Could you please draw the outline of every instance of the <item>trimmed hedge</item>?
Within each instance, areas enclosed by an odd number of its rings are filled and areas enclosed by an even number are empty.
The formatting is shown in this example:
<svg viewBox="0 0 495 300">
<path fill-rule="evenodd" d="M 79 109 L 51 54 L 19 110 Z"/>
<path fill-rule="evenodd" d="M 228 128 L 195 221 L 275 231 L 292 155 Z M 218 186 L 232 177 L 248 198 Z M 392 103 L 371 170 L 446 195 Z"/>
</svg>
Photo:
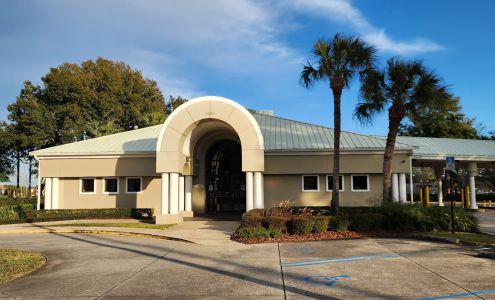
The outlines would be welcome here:
<svg viewBox="0 0 495 300">
<path fill-rule="evenodd" d="M 250 228 L 263 227 L 263 222 L 264 218 L 262 216 L 256 215 L 246 215 L 242 218 L 241 223 L 241 227 L 244 228 Z"/>
<path fill-rule="evenodd" d="M 290 221 L 291 227 L 291 232 L 295 234 L 307 234 L 312 232 L 315 222 L 312 218 L 300 217 L 295 217 Z"/>
<path fill-rule="evenodd" d="M 0 224 L 27 223 L 66 220 L 92 218 L 126 218 L 149 219 L 153 217 L 153 209 L 119 208 L 113 208 L 111 209 L 69 209 L 47 210 L 36 210 L 24 211 L 23 216 L 17 219 L 0 219 Z"/>
<path fill-rule="evenodd" d="M 26 212 L 31 211 L 35 209 L 35 205 L 28 203 L 23 203 L 21 204 L 0 206 L 0 220 L 14 220 L 26 218 Z"/>
<path fill-rule="evenodd" d="M 349 222 L 349 229 L 356 231 L 362 231 L 377 230 L 382 229 L 385 221 L 385 216 L 381 214 L 375 213 L 359 213 L 357 214 L 353 214 L 348 216 Z"/>
<path fill-rule="evenodd" d="M 264 226 L 269 229 L 276 230 L 281 231 L 279 232 L 287 233 L 287 228 L 290 221 L 290 219 L 289 218 L 273 216 L 269 216 L 264 218 L 263 223 Z"/>
<path fill-rule="evenodd" d="M 279 237 L 283 234 L 280 230 L 261 227 L 253 227 L 251 228 L 240 228 L 238 231 L 239 236 L 245 238 L 260 238 L 262 237 L 267 238 L 271 238 L 269 237 L 277 238 Z"/>
</svg>

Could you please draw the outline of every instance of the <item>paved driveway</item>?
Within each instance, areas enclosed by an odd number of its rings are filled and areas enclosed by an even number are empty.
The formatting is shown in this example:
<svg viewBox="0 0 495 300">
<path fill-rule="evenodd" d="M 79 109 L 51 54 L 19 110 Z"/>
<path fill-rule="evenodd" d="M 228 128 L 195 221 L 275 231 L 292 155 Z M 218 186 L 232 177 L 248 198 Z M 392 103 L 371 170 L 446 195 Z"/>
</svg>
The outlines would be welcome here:
<svg viewBox="0 0 495 300">
<path fill-rule="evenodd" d="M 480 223 L 480 230 L 485 233 L 492 234 L 490 235 L 495 235 L 495 209 L 480 209 L 476 214 Z"/>
<path fill-rule="evenodd" d="M 293 298 L 321 298 L 338 299 L 367 298 L 414 299 L 426 297 L 443 296 L 495 299 L 495 260 L 474 257 L 472 249 L 448 244 L 442 244 L 402 239 L 372 239 L 257 245 L 236 247 L 204 245 L 152 239 L 102 235 L 57 234 L 11 235 L 0 236 L 0 246 L 39 251 L 48 257 L 48 264 L 32 274 L 7 284 L 0 285 L 0 296 L 6 297 L 82 299 L 111 298 L 174 298 L 178 299 L 209 298 L 272 298 L 276 299 Z"/>
</svg>

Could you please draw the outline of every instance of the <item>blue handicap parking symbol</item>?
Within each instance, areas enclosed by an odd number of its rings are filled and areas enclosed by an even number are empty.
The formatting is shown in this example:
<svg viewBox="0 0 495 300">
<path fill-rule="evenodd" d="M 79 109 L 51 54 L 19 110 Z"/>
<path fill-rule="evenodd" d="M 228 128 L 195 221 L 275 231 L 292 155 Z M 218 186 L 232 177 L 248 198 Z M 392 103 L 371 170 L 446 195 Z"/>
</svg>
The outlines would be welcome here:
<svg viewBox="0 0 495 300">
<path fill-rule="evenodd" d="M 337 283 L 342 279 L 347 278 L 352 278 L 348 275 L 339 275 L 337 276 L 309 276 L 304 278 L 304 281 L 315 284 L 323 285 L 331 287 L 335 285 Z"/>
</svg>

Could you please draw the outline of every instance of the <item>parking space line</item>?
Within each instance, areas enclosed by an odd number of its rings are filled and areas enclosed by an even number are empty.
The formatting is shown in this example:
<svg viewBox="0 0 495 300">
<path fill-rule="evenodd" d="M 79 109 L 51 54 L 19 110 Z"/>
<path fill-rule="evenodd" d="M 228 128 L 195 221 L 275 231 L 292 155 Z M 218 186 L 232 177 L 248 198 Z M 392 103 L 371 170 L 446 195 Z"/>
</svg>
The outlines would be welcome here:
<svg viewBox="0 0 495 300">
<path fill-rule="evenodd" d="M 433 297 L 421 298 L 417 300 L 427 300 L 452 299 L 457 298 L 474 296 L 492 293 L 495 293 L 495 289 L 490 289 L 492 290 L 486 290 L 476 291 L 465 293 L 456 294 L 448 295 Z"/>
<path fill-rule="evenodd" d="M 381 259 L 386 259 L 399 258 L 402 256 L 396 253 L 385 253 L 383 254 L 379 254 L 364 256 L 358 256 L 345 258 L 335 259 L 331 258 L 327 259 L 309 260 L 305 260 L 287 263 L 282 264 L 285 267 L 295 267 L 315 265 L 326 264 L 331 264 L 351 262 L 364 261 L 368 260 Z"/>
</svg>

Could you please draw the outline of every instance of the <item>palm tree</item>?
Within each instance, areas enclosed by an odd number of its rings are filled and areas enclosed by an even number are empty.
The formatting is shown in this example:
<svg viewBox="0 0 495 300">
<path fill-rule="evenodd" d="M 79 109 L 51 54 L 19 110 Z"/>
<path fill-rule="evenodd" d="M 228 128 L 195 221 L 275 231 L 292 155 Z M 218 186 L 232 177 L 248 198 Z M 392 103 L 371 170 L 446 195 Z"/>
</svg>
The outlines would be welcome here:
<svg viewBox="0 0 495 300">
<path fill-rule="evenodd" d="M 351 80 L 356 74 L 373 67 L 375 60 L 375 55 L 376 51 L 373 47 L 366 44 L 361 38 L 351 37 L 344 37 L 337 33 L 332 40 L 317 40 L 313 46 L 312 52 L 315 62 L 311 63 L 309 60 L 304 66 L 300 76 L 300 82 L 304 87 L 309 88 L 313 86 L 316 82 L 323 80 L 328 81 L 333 94 L 334 106 L 334 141 L 333 164 L 333 179 L 332 208 L 336 211 L 339 206 L 339 173 L 340 151 L 341 113 L 340 109 L 342 92 L 344 88 L 348 88 Z"/>
<path fill-rule="evenodd" d="M 387 137 L 383 163 L 383 194 L 384 200 L 391 200 L 392 158 L 399 129 L 404 119 L 415 115 L 419 110 L 436 106 L 441 106 L 449 96 L 446 89 L 441 80 L 436 74 L 426 69 L 420 61 L 406 61 L 395 58 L 391 58 L 387 62 L 386 70 L 382 71 L 373 69 L 365 72 L 362 77 L 362 85 L 360 91 L 360 101 L 355 110 L 355 117 L 362 122 L 370 122 L 374 116 L 388 109 L 389 125 L 389 129 Z"/>
</svg>

